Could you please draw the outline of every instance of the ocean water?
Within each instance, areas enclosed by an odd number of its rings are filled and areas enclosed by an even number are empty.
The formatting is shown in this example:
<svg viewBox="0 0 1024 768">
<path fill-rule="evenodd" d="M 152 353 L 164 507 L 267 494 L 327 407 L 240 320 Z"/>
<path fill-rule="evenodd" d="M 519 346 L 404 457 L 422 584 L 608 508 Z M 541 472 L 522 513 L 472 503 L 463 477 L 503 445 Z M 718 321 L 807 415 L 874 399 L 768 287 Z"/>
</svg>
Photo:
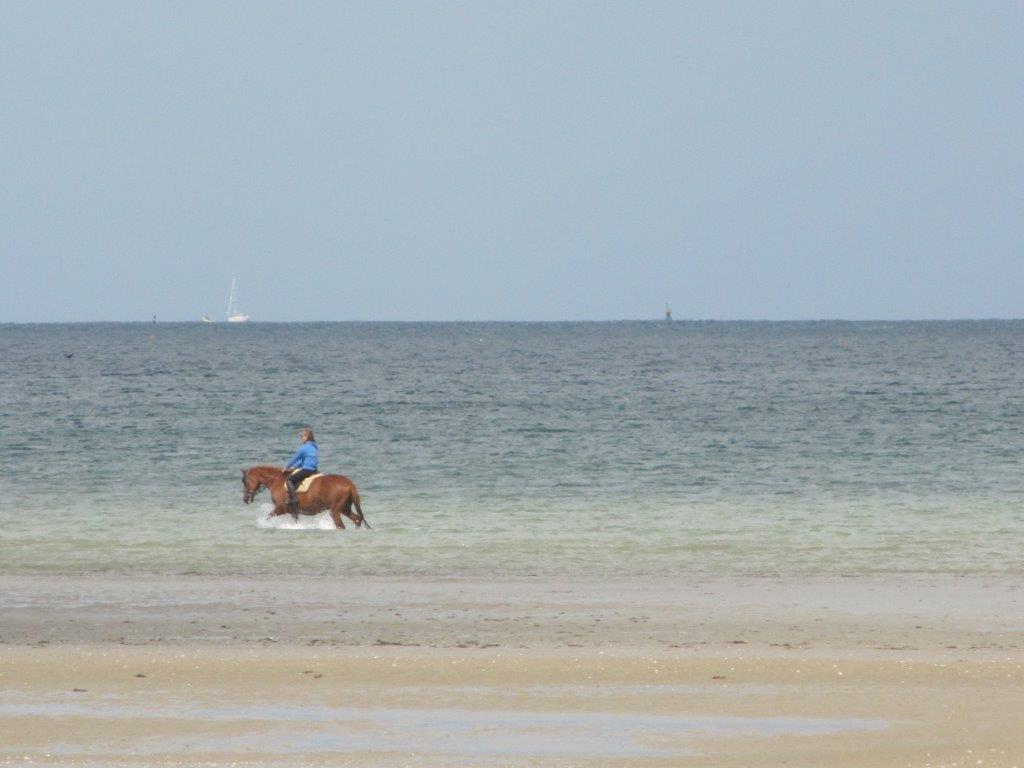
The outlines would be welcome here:
<svg viewBox="0 0 1024 768">
<path fill-rule="evenodd" d="M 1022 574 L 1024 564 L 1024 321 L 916 323 L 562 323 L 100 324 L 0 326 L 0 565 L 5 573 L 309 574 L 357 579 L 368 575 L 468 578 L 859 574 L 904 572 Z M 266 523 L 267 496 L 243 505 L 240 468 L 287 461 L 305 424 L 317 431 L 323 470 L 347 474 L 358 484 L 372 531 L 330 531 L 324 520 L 304 519 L 300 526 Z"/>
</svg>

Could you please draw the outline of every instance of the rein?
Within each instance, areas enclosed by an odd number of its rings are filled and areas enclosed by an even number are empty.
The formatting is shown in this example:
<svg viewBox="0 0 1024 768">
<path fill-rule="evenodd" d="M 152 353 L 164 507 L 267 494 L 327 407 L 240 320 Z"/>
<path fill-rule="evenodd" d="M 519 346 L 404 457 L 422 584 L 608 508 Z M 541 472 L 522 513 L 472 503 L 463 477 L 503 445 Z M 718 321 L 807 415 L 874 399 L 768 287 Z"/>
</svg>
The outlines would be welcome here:
<svg viewBox="0 0 1024 768">
<path fill-rule="evenodd" d="M 258 476 L 257 480 L 257 484 L 254 490 L 250 491 L 246 491 L 247 497 L 247 503 L 252 503 L 260 492 L 265 488 L 270 490 L 270 483 L 273 482 L 273 477 L 269 480 L 264 480 Z"/>
</svg>

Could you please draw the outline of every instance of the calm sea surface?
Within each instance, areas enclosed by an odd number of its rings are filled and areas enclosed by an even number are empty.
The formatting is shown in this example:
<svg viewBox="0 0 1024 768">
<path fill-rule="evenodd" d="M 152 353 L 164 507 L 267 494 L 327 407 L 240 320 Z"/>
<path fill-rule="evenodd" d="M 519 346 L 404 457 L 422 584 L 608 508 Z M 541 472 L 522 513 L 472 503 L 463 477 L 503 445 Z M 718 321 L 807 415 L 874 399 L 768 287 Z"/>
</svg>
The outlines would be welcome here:
<svg viewBox="0 0 1024 768">
<path fill-rule="evenodd" d="M 542 324 L 95 324 L 0 327 L 0 567 L 6 573 L 142 573 L 372 575 L 451 577 L 588 576 L 702 574 L 1024 573 L 1024 322 L 876 323 L 626 323 Z M 308 518 L 301 527 L 266 524 L 267 496 L 243 506 L 239 469 L 258 463 L 284 464 L 296 447 L 296 431 L 308 423 L 319 437 L 322 470 L 346 473 L 360 486 L 365 514 L 377 530 L 335 532 Z"/>
</svg>

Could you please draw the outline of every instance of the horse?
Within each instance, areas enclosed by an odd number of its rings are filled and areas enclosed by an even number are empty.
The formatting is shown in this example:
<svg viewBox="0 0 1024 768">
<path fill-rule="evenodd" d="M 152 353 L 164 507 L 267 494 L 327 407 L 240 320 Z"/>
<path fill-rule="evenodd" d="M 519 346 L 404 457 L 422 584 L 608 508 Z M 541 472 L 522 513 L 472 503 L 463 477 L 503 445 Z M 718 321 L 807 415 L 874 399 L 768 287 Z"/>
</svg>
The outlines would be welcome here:
<svg viewBox="0 0 1024 768">
<path fill-rule="evenodd" d="M 299 513 L 307 515 L 315 515 L 324 510 L 329 510 L 337 529 L 345 529 L 341 516 L 345 515 L 358 527 L 364 525 L 371 529 L 361 510 L 359 493 L 354 483 L 347 477 L 340 475 L 325 474 L 313 479 L 306 492 L 297 493 L 298 500 L 297 511 L 290 511 L 287 504 L 289 495 L 285 480 L 291 470 L 274 466 L 261 465 L 242 470 L 243 490 L 243 502 L 250 504 L 264 486 L 269 490 L 275 508 L 267 517 L 272 517 L 290 513 L 297 522 Z"/>
</svg>

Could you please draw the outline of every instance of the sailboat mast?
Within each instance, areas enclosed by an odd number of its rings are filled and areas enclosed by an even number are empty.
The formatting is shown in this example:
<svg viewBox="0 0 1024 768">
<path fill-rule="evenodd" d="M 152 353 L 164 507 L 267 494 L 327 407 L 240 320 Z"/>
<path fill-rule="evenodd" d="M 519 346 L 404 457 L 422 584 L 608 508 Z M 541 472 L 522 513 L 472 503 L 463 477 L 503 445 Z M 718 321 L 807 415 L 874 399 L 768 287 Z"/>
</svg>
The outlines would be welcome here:
<svg viewBox="0 0 1024 768">
<path fill-rule="evenodd" d="M 230 296 L 229 299 L 227 322 L 232 323 L 245 323 L 249 322 L 249 316 L 243 313 L 238 309 L 236 297 L 236 283 L 235 276 L 232 276 Z"/>
<path fill-rule="evenodd" d="M 235 314 L 235 275 L 232 278 L 227 315 L 229 318 Z"/>
</svg>

